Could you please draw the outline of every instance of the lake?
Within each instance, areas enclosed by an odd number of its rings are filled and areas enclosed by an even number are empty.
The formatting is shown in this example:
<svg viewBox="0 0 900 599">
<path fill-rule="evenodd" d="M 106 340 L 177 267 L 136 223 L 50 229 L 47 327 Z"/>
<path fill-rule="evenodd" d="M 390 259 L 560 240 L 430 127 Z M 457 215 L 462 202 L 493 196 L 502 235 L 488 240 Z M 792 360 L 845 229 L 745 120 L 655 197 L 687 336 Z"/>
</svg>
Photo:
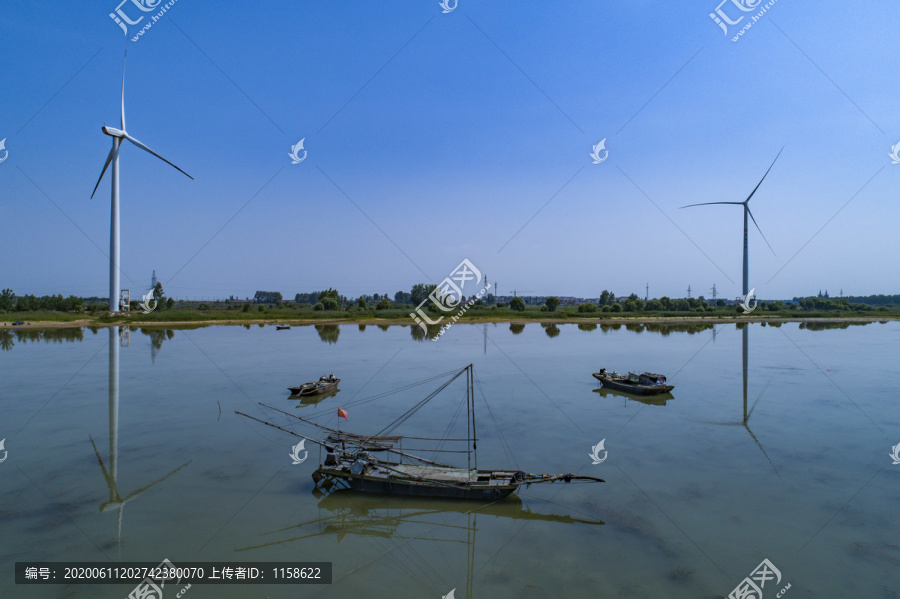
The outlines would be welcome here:
<svg viewBox="0 0 900 599">
<path fill-rule="evenodd" d="M 726 597 L 753 573 L 764 597 L 898 597 L 900 592 L 900 468 L 889 455 L 900 440 L 897 351 L 900 346 L 900 323 L 716 325 L 455 324 L 435 343 L 411 325 L 315 325 L 276 331 L 272 324 L 193 328 L 0 330 L 0 439 L 6 438 L 0 473 L 0 598 L 126 598 L 134 585 L 15 585 L 12 572 L 16 561 L 189 562 L 333 562 L 332 585 L 192 585 L 186 598 L 407 597 L 516 597 Z M 259 401 L 330 427 L 368 434 L 379 432 L 469 363 L 474 364 L 479 467 L 542 473 L 574 473 L 602 477 L 606 483 L 531 485 L 504 501 L 491 503 L 315 493 L 311 475 L 321 461 L 319 448 L 307 442 L 308 459 L 296 465 L 290 456 L 296 437 L 235 414 L 237 410 L 314 438 L 322 438 L 316 428 L 259 405 Z M 396 434 L 424 437 L 466 437 L 464 377 L 454 382 L 396 429 Z M 644 402 L 600 388 L 590 374 L 599 369 L 662 372 L 675 387 L 670 398 Z M 287 387 L 331 373 L 340 378 L 339 392 L 316 403 L 288 399 Z M 437 454 L 464 467 L 464 454 Z M 404 440 L 405 450 L 421 448 L 424 441 Z M 588 454 L 603 440 L 597 465 Z"/>
</svg>

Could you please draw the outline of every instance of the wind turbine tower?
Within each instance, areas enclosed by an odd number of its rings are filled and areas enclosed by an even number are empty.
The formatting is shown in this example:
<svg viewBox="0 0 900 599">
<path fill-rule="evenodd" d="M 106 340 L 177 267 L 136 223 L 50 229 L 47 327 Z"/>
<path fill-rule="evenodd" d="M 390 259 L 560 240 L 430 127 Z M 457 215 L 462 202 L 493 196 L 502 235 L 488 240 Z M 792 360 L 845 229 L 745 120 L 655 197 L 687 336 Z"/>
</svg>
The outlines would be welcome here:
<svg viewBox="0 0 900 599">
<path fill-rule="evenodd" d="M 193 180 L 193 178 L 180 168 L 157 153 L 127 133 L 126 129 L 124 100 L 125 68 L 123 63 L 123 69 L 121 99 L 121 130 L 106 126 L 102 127 L 102 132 L 112 138 L 112 147 L 91 197 L 93 197 L 108 167 L 112 162 L 111 185 L 111 222 L 110 245 L 110 271 L 109 308 L 110 312 L 118 312 L 120 289 L 120 237 L 119 184 L 119 154 L 122 143 L 126 140 L 143 150 L 157 157 Z"/>
</svg>

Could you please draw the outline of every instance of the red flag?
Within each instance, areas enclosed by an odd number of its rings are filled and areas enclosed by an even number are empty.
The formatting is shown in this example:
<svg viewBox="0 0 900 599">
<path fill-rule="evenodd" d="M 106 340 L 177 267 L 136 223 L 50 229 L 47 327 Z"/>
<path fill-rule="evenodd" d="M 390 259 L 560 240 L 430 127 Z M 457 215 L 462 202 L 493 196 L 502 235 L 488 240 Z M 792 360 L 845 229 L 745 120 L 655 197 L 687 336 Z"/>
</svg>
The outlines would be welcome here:
<svg viewBox="0 0 900 599">
<path fill-rule="evenodd" d="M 338 416 L 339 418 L 343 417 L 346 421 L 348 418 L 348 413 L 344 410 L 340 408 L 338 408 Z"/>
</svg>

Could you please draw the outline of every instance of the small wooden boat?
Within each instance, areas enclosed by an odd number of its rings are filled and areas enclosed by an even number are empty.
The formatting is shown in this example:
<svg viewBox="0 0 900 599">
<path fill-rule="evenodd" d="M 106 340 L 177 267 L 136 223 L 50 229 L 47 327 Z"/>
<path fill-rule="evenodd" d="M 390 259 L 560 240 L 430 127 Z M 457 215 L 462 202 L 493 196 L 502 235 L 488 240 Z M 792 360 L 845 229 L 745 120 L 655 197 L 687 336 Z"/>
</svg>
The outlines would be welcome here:
<svg viewBox="0 0 900 599">
<path fill-rule="evenodd" d="M 291 326 L 287 324 L 283 324 L 285 325 L 276 325 L 276 330 L 290 330 L 291 328 Z"/>
<path fill-rule="evenodd" d="M 598 372 L 593 374 L 594 378 L 600 381 L 603 387 L 636 395 L 656 395 L 670 392 L 675 387 L 667 384 L 665 375 L 653 373 L 643 373 L 639 375 L 630 372 L 626 377 L 614 372 L 608 373 L 604 367 Z"/>
<path fill-rule="evenodd" d="M 327 376 L 323 375 L 318 382 L 307 382 L 302 385 L 288 388 L 293 396 L 304 396 L 319 395 L 327 393 L 336 389 L 340 379 L 335 378 L 333 374 Z"/>
</svg>

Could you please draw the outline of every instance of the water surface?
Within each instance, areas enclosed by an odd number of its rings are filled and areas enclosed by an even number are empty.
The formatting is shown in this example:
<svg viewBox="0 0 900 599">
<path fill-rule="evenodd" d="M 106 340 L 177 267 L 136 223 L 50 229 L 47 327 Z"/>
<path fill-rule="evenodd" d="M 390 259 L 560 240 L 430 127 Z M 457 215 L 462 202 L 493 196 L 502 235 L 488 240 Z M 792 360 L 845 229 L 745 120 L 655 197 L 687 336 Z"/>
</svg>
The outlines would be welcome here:
<svg viewBox="0 0 900 599">
<path fill-rule="evenodd" d="M 442 597 L 455 587 L 455 597 L 725 597 L 766 557 L 781 571 L 782 582 L 764 587 L 767 599 L 790 582 L 786 597 L 896 597 L 900 582 L 900 520 L 896 516 L 900 470 L 887 455 L 900 438 L 896 353 L 900 323 L 862 325 L 675 325 L 456 324 L 435 343 L 411 326 L 317 325 L 277 332 L 272 325 L 132 330 L 122 334 L 107 328 L 0 332 L 0 438 L 6 438 L 7 459 L 0 466 L 0 598 L 125 597 L 132 588 L 121 586 L 17 586 L 11 581 L 14 561 L 333 561 L 335 583 L 329 586 L 193 586 L 185 597 Z M 534 485 L 502 503 L 409 500 L 340 494 L 317 498 L 310 475 L 320 459 L 311 443 L 307 462 L 291 465 L 291 436 L 234 414 L 236 409 L 283 426 L 295 426 L 291 418 L 258 406 L 258 401 L 353 432 L 376 433 L 436 388 L 440 381 L 387 393 L 470 363 L 475 365 L 478 466 L 552 473 L 573 472 L 606 478 L 601 485 Z M 396 430 L 421 437 L 465 436 L 465 388 L 460 378 Z M 598 389 L 590 374 L 600 368 L 663 372 L 675 386 L 671 399 L 647 403 Z M 317 403 L 288 400 L 287 387 L 330 373 L 341 378 L 340 392 Z M 609 454 L 595 466 L 588 453 L 602 439 Z M 301 424 L 293 430 L 316 437 L 315 429 Z M 338 406 L 349 411 L 349 421 L 337 420 Z M 465 455 L 448 458 L 465 465 Z"/>
</svg>

